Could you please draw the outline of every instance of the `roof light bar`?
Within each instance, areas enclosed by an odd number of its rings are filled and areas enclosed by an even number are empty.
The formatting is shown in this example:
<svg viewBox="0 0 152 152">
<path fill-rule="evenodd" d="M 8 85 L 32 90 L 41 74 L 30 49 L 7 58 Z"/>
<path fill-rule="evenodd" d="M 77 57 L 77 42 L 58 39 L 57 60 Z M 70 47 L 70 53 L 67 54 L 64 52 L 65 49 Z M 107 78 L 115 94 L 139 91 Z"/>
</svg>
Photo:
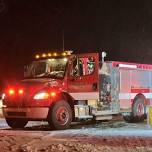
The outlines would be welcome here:
<svg viewBox="0 0 152 152">
<path fill-rule="evenodd" d="M 44 52 L 42 55 L 43 59 L 44 58 L 47 56 Z"/>
<path fill-rule="evenodd" d="M 35 58 L 38 59 L 41 57 L 38 55 L 36 55 Z"/>
<path fill-rule="evenodd" d="M 48 53 L 48 57 L 51 57 L 51 53 Z"/>
<path fill-rule="evenodd" d="M 34 57 L 37 59 L 44 58 L 54 57 L 61 56 L 68 56 L 72 54 L 74 52 L 72 51 L 66 51 L 59 53 L 55 52 L 45 53 L 40 54 L 42 55 L 38 54 Z"/>
</svg>

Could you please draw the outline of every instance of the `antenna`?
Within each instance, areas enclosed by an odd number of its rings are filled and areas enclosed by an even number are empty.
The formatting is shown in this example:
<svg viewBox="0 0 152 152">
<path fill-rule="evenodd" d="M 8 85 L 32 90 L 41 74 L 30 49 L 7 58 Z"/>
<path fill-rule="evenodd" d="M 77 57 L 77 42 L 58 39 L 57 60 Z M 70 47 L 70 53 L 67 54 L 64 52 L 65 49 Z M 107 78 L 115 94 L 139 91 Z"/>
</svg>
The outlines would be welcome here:
<svg viewBox="0 0 152 152">
<path fill-rule="evenodd" d="M 62 47 L 63 53 L 65 49 L 64 46 L 64 31 L 63 29 L 62 38 L 62 45 L 63 49 Z"/>
</svg>

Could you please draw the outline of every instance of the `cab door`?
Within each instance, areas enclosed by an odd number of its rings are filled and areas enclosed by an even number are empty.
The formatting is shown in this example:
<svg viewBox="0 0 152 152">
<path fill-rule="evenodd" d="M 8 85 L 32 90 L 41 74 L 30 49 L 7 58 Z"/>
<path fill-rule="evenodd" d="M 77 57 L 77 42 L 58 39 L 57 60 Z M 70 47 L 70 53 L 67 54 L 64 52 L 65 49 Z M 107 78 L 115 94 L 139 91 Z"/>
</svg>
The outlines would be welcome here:
<svg viewBox="0 0 152 152">
<path fill-rule="evenodd" d="M 73 56 L 70 60 L 69 67 L 68 84 L 67 83 L 68 92 L 72 93 L 72 96 L 77 100 L 84 100 L 90 98 L 87 96 L 89 96 L 93 99 L 97 94 L 99 86 L 98 85 L 98 81 L 99 77 L 98 73 L 99 63 L 99 58 L 98 53 L 88 53 L 86 54 L 82 54 Z"/>
</svg>

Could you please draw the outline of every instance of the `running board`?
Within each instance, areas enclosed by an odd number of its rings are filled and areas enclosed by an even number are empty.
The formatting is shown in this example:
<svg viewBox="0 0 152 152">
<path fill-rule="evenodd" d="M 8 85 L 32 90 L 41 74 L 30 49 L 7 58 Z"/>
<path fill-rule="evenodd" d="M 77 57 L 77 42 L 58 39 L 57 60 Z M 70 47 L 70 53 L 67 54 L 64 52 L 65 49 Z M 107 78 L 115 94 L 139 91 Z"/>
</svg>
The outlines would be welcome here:
<svg viewBox="0 0 152 152">
<path fill-rule="evenodd" d="M 94 117 L 91 115 L 87 115 L 83 116 L 77 116 L 78 119 L 92 119 Z"/>
<path fill-rule="evenodd" d="M 108 116 L 104 115 L 106 116 L 97 116 L 96 115 L 95 120 L 111 120 L 112 119 L 112 115 L 106 115 Z"/>
<path fill-rule="evenodd" d="M 92 114 L 92 115 L 97 116 L 103 116 L 107 115 L 118 114 L 118 112 L 114 112 L 110 110 L 99 111 L 95 110 L 95 112 L 93 109 Z"/>
</svg>

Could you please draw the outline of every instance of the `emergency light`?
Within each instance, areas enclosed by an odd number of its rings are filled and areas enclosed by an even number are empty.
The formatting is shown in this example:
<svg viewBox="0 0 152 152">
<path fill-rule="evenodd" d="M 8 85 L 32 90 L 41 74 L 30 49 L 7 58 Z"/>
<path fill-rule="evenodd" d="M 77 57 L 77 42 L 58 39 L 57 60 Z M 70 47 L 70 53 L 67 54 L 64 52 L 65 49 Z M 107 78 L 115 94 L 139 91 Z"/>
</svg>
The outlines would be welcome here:
<svg viewBox="0 0 152 152">
<path fill-rule="evenodd" d="M 17 89 L 12 88 L 8 89 L 8 95 L 12 96 L 15 95 L 16 91 L 19 95 L 21 95 L 25 92 L 24 91 L 23 89 Z"/>
<path fill-rule="evenodd" d="M 69 50 L 68 51 L 60 52 L 59 53 L 55 52 L 44 53 L 35 55 L 36 60 L 37 59 L 44 58 L 54 57 L 61 56 L 68 56 L 72 54 L 74 52 Z"/>
</svg>

